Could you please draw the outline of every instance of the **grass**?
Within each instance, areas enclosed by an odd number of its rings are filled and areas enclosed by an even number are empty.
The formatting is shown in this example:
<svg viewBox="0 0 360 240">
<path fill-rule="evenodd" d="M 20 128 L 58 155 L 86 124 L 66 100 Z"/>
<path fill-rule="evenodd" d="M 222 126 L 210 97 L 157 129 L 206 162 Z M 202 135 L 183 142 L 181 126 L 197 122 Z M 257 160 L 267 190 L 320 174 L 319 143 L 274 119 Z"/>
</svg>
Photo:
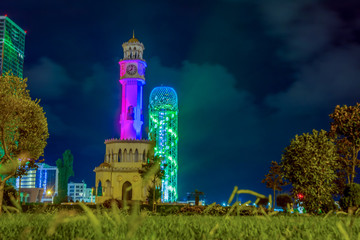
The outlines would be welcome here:
<svg viewBox="0 0 360 240">
<path fill-rule="evenodd" d="M 341 239 L 360 239 L 360 218 L 353 216 L 339 216 L 330 214 L 326 216 L 302 216 L 298 215 L 266 216 L 181 216 L 174 215 L 164 216 L 149 216 L 145 211 L 138 214 L 127 214 L 116 209 L 99 212 L 86 209 L 84 213 L 79 214 L 75 211 L 63 211 L 52 214 L 23 213 L 13 214 L 3 214 L 0 218 L 0 239 L 126 239 L 250 239 L 326 239 L 332 240 Z"/>
<path fill-rule="evenodd" d="M 223 216 L 213 216 L 209 213 L 216 208 L 215 204 L 209 205 L 202 215 L 175 215 L 171 214 L 164 216 L 156 215 L 145 210 L 140 211 L 139 205 L 133 205 L 130 213 L 113 205 L 112 209 L 91 209 L 80 203 L 81 209 L 63 210 L 59 211 L 55 209 L 47 213 L 40 208 L 38 213 L 24 213 L 19 205 L 14 208 L 6 208 L 4 214 L 0 215 L 0 240 L 25 239 L 76 239 L 80 240 L 87 239 L 103 240 L 108 239 L 175 239 L 187 240 L 194 239 L 232 239 L 261 240 L 269 239 L 273 240 L 282 239 L 301 240 L 312 239 L 345 240 L 360 239 L 360 210 L 353 214 L 349 214 L 342 212 L 335 214 L 331 212 L 322 216 L 312 216 L 304 214 L 278 214 L 273 212 L 267 213 L 262 209 L 252 209 L 254 216 L 240 216 L 239 212 L 245 209 L 246 203 L 240 206 L 237 201 Z M 232 202 L 236 192 L 246 193 L 261 196 L 257 193 L 247 190 L 238 190 L 236 186 L 228 202 Z"/>
</svg>

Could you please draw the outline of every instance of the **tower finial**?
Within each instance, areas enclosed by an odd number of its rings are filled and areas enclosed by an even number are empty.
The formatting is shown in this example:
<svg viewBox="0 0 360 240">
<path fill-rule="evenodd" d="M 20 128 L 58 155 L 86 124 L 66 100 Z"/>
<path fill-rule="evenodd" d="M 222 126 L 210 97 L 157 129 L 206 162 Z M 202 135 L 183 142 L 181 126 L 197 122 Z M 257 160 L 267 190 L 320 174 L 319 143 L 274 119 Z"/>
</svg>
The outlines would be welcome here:
<svg viewBox="0 0 360 240">
<path fill-rule="evenodd" d="M 134 28 L 133 31 L 133 38 L 135 38 L 134 35 Z"/>
</svg>

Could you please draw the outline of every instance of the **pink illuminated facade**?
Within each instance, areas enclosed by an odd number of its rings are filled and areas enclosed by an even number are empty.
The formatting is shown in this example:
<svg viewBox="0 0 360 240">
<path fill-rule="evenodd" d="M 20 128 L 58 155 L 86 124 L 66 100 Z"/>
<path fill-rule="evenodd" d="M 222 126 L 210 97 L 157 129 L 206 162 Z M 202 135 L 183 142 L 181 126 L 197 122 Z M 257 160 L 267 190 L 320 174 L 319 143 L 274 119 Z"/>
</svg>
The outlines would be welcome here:
<svg viewBox="0 0 360 240">
<path fill-rule="evenodd" d="M 122 45 L 124 52 L 124 58 L 119 61 L 120 67 L 120 82 L 122 86 L 122 93 L 120 121 L 121 128 L 120 139 L 122 140 L 129 139 L 138 140 L 142 139 L 143 111 L 142 104 L 143 106 L 143 85 L 145 85 L 145 69 L 147 66 L 145 61 L 143 58 L 144 45 L 137 40 L 134 36 Z"/>
</svg>

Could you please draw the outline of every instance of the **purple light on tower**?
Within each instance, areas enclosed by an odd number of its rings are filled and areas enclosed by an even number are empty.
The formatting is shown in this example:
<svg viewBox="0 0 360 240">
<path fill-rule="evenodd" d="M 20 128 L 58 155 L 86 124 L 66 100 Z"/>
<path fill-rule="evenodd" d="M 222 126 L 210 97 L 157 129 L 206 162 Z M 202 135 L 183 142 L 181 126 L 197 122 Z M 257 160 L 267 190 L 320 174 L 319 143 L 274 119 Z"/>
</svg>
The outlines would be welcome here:
<svg viewBox="0 0 360 240">
<path fill-rule="evenodd" d="M 143 112 L 143 85 L 145 85 L 145 69 L 147 66 L 145 61 L 143 58 L 144 45 L 135 38 L 133 33 L 133 37 L 129 41 L 122 44 L 124 52 L 124 58 L 119 61 L 120 67 L 120 82 L 122 86 L 122 92 L 121 109 L 120 120 L 119 122 L 121 126 L 120 138 L 121 140 L 130 139 L 136 139 L 138 140 L 142 138 Z"/>
</svg>

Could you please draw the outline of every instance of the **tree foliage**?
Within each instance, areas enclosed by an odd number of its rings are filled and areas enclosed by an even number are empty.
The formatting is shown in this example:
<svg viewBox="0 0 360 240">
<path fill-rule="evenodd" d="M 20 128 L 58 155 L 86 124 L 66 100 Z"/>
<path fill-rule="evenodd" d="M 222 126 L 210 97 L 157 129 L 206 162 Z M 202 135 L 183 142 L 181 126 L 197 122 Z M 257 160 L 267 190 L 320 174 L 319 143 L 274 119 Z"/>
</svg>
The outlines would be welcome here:
<svg viewBox="0 0 360 240">
<path fill-rule="evenodd" d="M 47 121 L 43 109 L 39 104 L 40 100 L 36 99 L 32 101 L 27 86 L 27 79 L 23 79 L 9 74 L 3 74 L 0 78 L 0 147 L 2 150 L 0 154 L 0 214 L 2 209 L 2 203 L 5 184 L 8 179 L 26 174 L 27 169 L 37 167 L 36 160 L 42 156 L 49 136 Z"/>
<path fill-rule="evenodd" d="M 6 184 L 4 190 L 3 205 L 7 206 L 11 206 L 13 205 L 11 199 L 11 195 L 15 200 L 17 197 L 18 193 L 16 189 L 11 185 L 10 184 Z"/>
<path fill-rule="evenodd" d="M 58 196 L 53 200 L 57 203 L 66 201 L 67 192 L 68 188 L 68 181 L 71 176 L 74 176 L 73 165 L 73 155 L 72 155 L 70 150 L 66 150 L 63 154 L 63 159 L 58 159 L 56 162 L 57 167 L 59 172 L 58 189 Z"/>
<path fill-rule="evenodd" d="M 272 165 L 270 168 L 269 172 L 262 181 L 262 183 L 266 183 L 266 187 L 269 188 L 271 188 L 273 191 L 273 208 L 276 206 L 275 201 L 275 192 L 278 191 L 282 191 L 282 186 L 284 186 L 288 184 L 288 183 L 285 182 L 282 176 L 281 165 L 279 165 L 276 161 L 272 161 L 271 164 Z"/>
<path fill-rule="evenodd" d="M 151 206 L 155 205 L 154 204 L 154 199 L 156 204 L 161 198 L 161 192 L 160 188 L 155 188 L 155 189 L 154 191 L 154 186 L 149 186 L 147 190 L 148 192 L 148 204 Z M 154 192 L 155 194 L 155 199 L 154 197 Z"/>
<path fill-rule="evenodd" d="M 356 167 L 358 167 L 360 163 L 358 156 L 360 149 L 360 104 L 358 103 L 354 106 L 349 106 L 345 105 L 341 107 L 337 105 L 333 113 L 329 115 L 332 120 L 331 125 L 331 129 L 329 132 L 329 136 L 335 140 L 340 158 L 339 158 L 341 166 L 345 171 L 347 176 L 347 183 L 353 183 L 356 175 Z"/>
<path fill-rule="evenodd" d="M 305 196 L 300 203 L 309 213 L 314 213 L 318 212 L 320 206 L 329 204 L 332 200 L 332 196 L 336 191 L 336 185 L 333 181 L 337 178 L 336 169 L 339 167 L 338 162 L 338 157 L 335 144 L 328 139 L 327 132 L 323 130 L 319 131 L 313 130 L 312 134 L 306 133 L 300 136 L 296 135 L 289 146 L 285 148 L 282 158 L 282 164 L 284 177 L 291 183 L 293 187 L 292 191 L 294 196 L 301 194 Z"/>
<path fill-rule="evenodd" d="M 162 169 L 161 164 L 163 158 L 160 156 L 152 154 L 151 158 L 145 163 L 143 164 L 141 169 L 139 169 L 139 172 L 144 182 L 145 183 L 146 183 L 150 180 L 152 184 L 151 188 L 153 189 L 152 199 L 151 201 L 153 204 L 153 211 L 155 211 L 156 195 L 156 186 L 160 187 L 161 185 L 161 181 L 164 177 L 165 171 L 165 165 Z"/>
</svg>

